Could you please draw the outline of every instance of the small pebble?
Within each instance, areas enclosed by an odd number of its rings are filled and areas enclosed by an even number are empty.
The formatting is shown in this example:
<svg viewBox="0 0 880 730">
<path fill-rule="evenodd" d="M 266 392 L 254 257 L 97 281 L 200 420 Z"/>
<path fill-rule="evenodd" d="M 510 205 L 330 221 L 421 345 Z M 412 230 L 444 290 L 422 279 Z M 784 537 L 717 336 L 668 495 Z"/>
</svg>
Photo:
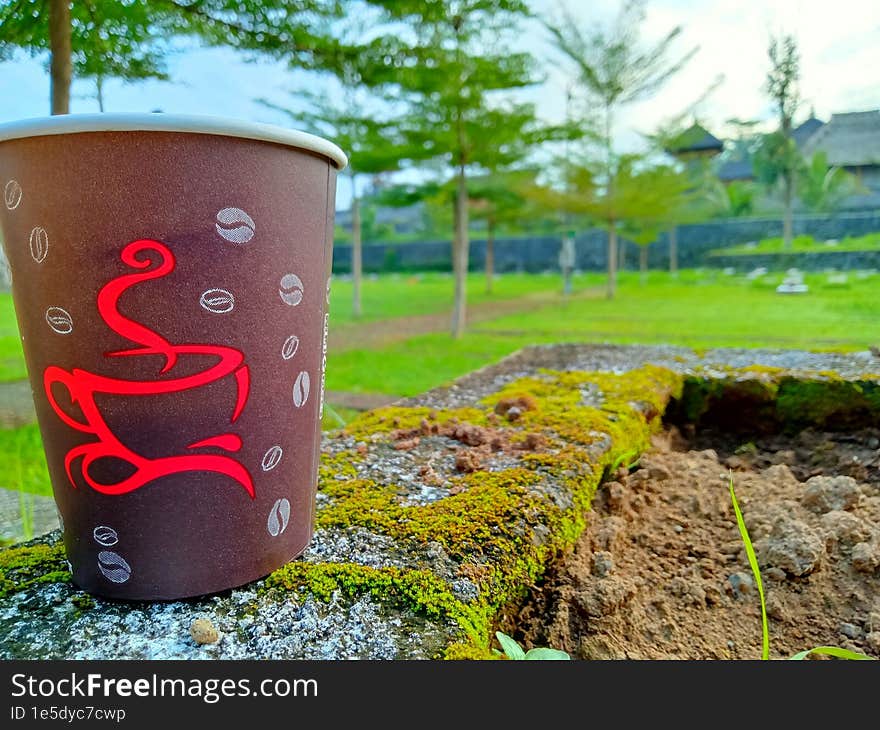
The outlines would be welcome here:
<svg viewBox="0 0 880 730">
<path fill-rule="evenodd" d="M 193 640 L 200 645 L 216 643 L 219 639 L 219 633 L 210 620 L 204 618 L 200 618 L 193 621 L 190 628 L 190 633 Z"/>
<path fill-rule="evenodd" d="M 861 629 L 853 623 L 843 622 L 840 626 L 840 633 L 851 639 L 858 639 L 861 635 Z"/>
</svg>

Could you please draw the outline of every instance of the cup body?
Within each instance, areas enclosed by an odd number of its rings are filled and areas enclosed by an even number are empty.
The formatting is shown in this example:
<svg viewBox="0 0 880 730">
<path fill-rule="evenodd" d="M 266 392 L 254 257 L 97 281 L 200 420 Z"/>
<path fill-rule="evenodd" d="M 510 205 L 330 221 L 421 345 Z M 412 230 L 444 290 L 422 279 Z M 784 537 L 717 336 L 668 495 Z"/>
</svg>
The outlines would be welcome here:
<svg viewBox="0 0 880 730">
<path fill-rule="evenodd" d="M 93 593 L 124 599 L 171 599 L 217 592 L 260 578 L 303 552 L 312 535 L 320 437 L 336 173 L 345 158 L 320 145 L 283 143 L 264 133 L 260 139 L 222 132 L 222 124 L 179 123 L 147 115 L 145 124 L 108 117 L 87 124 L 70 117 L 71 132 L 55 121 L 50 134 L 0 131 L 0 223 L 30 381 L 74 584 Z"/>
</svg>

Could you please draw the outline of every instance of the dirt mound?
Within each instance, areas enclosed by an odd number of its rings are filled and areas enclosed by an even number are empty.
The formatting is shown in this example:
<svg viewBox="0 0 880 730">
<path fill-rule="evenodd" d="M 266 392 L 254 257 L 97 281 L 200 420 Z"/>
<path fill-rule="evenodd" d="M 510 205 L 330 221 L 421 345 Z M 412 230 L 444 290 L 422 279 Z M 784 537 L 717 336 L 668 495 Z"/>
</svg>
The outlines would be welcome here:
<svg viewBox="0 0 880 730">
<path fill-rule="evenodd" d="M 770 619 L 771 657 L 786 657 L 814 645 L 833 644 L 880 657 L 880 445 L 875 431 L 847 434 L 807 432 L 791 440 L 778 435 L 759 443 L 738 444 L 705 433 L 688 442 L 674 429 L 655 439 L 654 449 L 643 456 L 637 469 L 603 485 L 594 502 L 594 515 L 573 552 L 563 558 L 519 612 L 517 637 L 527 645 L 562 648 L 577 658 L 652 658 L 656 659 L 761 658 L 761 632 L 759 598 L 736 525 L 727 487 L 730 473 L 761 565 Z"/>
</svg>

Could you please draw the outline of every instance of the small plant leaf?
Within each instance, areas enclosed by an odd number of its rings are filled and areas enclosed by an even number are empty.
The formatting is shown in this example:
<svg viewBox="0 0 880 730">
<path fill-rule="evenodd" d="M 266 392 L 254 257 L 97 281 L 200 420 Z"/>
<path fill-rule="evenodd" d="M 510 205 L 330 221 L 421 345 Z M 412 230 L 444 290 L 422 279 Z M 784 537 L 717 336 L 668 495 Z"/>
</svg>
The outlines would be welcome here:
<svg viewBox="0 0 880 730">
<path fill-rule="evenodd" d="M 838 647 L 830 646 L 820 646 L 811 649 L 799 652 L 792 656 L 789 660 L 803 660 L 812 655 L 824 655 L 849 660 L 874 660 L 874 658 L 861 653 Z"/>
<path fill-rule="evenodd" d="M 730 472 L 729 481 L 729 489 L 732 502 L 736 515 L 739 531 L 745 547 L 749 563 L 753 574 L 760 598 L 762 625 L 762 660 L 769 660 L 769 631 L 764 591 L 759 567 L 754 549 L 734 492 L 733 476 Z"/>
<path fill-rule="evenodd" d="M 561 650 L 549 648 L 534 648 L 526 652 L 524 658 L 526 660 L 570 660 L 569 654 Z"/>
<path fill-rule="evenodd" d="M 508 658 L 512 660 L 523 660 L 526 658 L 526 654 L 516 641 L 507 635 L 499 631 L 496 631 L 496 637 Z"/>
</svg>

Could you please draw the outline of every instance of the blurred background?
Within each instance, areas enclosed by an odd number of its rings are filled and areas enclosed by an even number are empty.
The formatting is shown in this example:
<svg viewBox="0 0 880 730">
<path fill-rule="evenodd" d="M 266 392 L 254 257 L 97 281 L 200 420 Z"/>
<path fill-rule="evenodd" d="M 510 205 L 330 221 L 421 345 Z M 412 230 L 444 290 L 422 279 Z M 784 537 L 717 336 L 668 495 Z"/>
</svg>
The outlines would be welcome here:
<svg viewBox="0 0 880 730">
<path fill-rule="evenodd" d="M 351 158 L 338 190 L 325 427 L 339 427 L 355 413 L 441 384 L 530 344 L 568 341 L 662 343 L 698 347 L 773 347 L 852 351 L 880 345 L 880 62 L 880 6 L 874 1 L 842 0 L 832 7 L 804 0 L 600 1 L 594 3 L 508 0 L 359 1 L 291 0 L 1 0 L 0 10 L 0 122 L 53 114 L 132 111 L 218 115 L 303 129 L 336 141 Z M 8 284 L 0 275 L 0 488 L 0 540 L 39 533 L 54 514 Z"/>
</svg>

